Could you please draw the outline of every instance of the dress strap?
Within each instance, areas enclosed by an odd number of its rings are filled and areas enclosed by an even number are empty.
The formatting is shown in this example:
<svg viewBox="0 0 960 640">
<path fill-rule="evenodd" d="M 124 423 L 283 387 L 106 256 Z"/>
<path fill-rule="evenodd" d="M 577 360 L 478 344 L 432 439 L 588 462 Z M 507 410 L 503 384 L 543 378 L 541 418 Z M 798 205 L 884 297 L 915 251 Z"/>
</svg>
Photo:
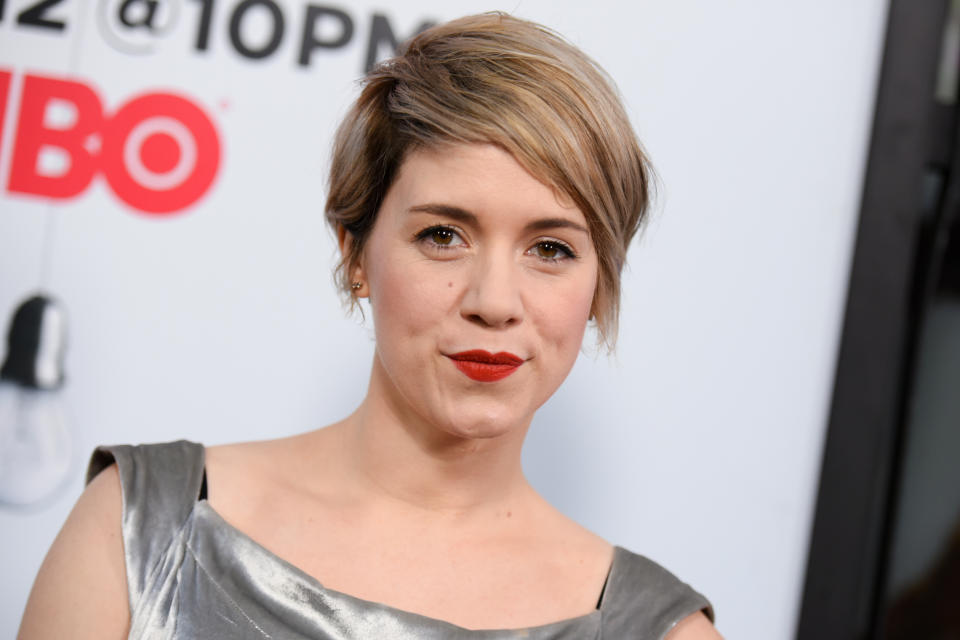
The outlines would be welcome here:
<svg viewBox="0 0 960 640">
<path fill-rule="evenodd" d="M 149 589 L 153 575 L 163 563 L 167 550 L 190 515 L 198 498 L 204 474 L 204 446 L 181 439 L 175 442 L 134 446 L 126 445 L 100 446 L 91 455 L 86 477 L 87 484 L 102 470 L 116 462 L 120 478 L 122 497 L 122 529 L 131 611 L 136 611 L 141 595 Z"/>
<path fill-rule="evenodd" d="M 714 618 L 712 606 L 706 598 L 660 565 L 645 557 L 631 552 L 618 546 L 615 550 L 615 560 L 605 588 L 601 611 L 603 615 L 602 638 L 616 638 L 637 637 L 662 639 L 679 622 L 691 614 L 701 610 L 712 622 Z"/>
</svg>

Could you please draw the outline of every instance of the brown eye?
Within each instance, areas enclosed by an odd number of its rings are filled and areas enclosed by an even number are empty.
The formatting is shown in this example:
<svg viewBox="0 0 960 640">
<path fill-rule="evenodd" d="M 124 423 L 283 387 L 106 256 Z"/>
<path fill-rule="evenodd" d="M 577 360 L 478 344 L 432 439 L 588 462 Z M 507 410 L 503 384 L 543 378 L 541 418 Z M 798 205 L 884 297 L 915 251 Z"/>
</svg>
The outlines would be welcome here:
<svg viewBox="0 0 960 640">
<path fill-rule="evenodd" d="M 556 244 L 549 242 L 542 242 L 537 245 L 537 250 L 539 257 L 547 259 L 556 259 L 561 252 L 561 248 Z"/>
<path fill-rule="evenodd" d="M 432 229 L 431 238 L 434 243 L 438 245 L 447 245 L 451 244 L 454 238 L 454 233 L 448 229 L 440 228 Z"/>
<path fill-rule="evenodd" d="M 556 240 L 541 240 L 527 250 L 527 254 L 530 255 L 544 263 L 558 265 L 569 260 L 577 260 L 577 255 L 567 243 Z"/>
<path fill-rule="evenodd" d="M 421 230 L 415 237 L 415 241 L 419 243 L 427 250 L 453 249 L 466 245 L 462 237 L 456 229 L 445 226 L 433 226 Z"/>
<path fill-rule="evenodd" d="M 562 242 L 553 240 L 541 240 L 528 250 L 528 254 L 533 256 L 545 263 L 557 264 L 570 259 L 576 259 L 577 257 L 572 248 L 568 245 Z"/>
</svg>

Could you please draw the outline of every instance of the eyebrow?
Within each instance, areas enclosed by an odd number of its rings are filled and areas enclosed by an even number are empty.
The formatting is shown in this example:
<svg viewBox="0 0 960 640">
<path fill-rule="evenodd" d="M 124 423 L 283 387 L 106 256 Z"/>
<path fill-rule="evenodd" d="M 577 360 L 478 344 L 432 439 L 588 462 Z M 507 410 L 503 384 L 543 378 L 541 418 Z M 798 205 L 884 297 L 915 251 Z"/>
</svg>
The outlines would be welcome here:
<svg viewBox="0 0 960 640">
<path fill-rule="evenodd" d="M 421 212 L 448 217 L 468 225 L 478 226 L 479 222 L 478 217 L 473 213 L 462 208 L 450 205 L 429 203 L 410 207 L 407 211 L 411 213 Z M 581 224 L 565 218 L 550 217 L 533 220 L 525 226 L 524 231 L 541 231 L 559 228 L 567 228 L 579 231 L 589 236 L 589 230 Z"/>
</svg>

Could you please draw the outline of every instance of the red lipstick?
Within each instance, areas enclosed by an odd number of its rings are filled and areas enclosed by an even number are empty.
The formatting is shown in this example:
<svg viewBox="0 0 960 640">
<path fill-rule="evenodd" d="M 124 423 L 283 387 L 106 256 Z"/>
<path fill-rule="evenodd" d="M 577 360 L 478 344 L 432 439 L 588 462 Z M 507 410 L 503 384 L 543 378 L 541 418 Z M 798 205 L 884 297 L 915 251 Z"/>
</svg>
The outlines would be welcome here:
<svg viewBox="0 0 960 640">
<path fill-rule="evenodd" d="M 448 355 L 453 360 L 456 367 L 471 379 L 482 382 L 491 382 L 503 379 L 516 371 L 518 367 L 524 363 L 523 359 L 513 354 L 506 352 L 501 352 L 493 354 L 483 350 L 472 350 Z"/>
</svg>

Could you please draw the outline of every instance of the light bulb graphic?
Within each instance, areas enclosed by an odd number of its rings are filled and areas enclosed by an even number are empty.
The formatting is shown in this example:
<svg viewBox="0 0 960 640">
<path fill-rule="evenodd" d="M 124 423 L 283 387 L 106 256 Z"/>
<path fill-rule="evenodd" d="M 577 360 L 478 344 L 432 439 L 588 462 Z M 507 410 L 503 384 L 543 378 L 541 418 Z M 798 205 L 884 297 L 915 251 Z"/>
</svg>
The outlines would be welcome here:
<svg viewBox="0 0 960 640">
<path fill-rule="evenodd" d="M 62 307 L 55 300 L 43 295 L 34 295 L 20 304 L 14 313 L 8 333 L 8 349 L 0 374 L 0 505 L 11 507 L 32 507 L 54 496 L 63 486 L 72 466 L 72 440 L 59 391 L 63 384 L 63 356 L 66 343 L 66 317 Z"/>
</svg>

